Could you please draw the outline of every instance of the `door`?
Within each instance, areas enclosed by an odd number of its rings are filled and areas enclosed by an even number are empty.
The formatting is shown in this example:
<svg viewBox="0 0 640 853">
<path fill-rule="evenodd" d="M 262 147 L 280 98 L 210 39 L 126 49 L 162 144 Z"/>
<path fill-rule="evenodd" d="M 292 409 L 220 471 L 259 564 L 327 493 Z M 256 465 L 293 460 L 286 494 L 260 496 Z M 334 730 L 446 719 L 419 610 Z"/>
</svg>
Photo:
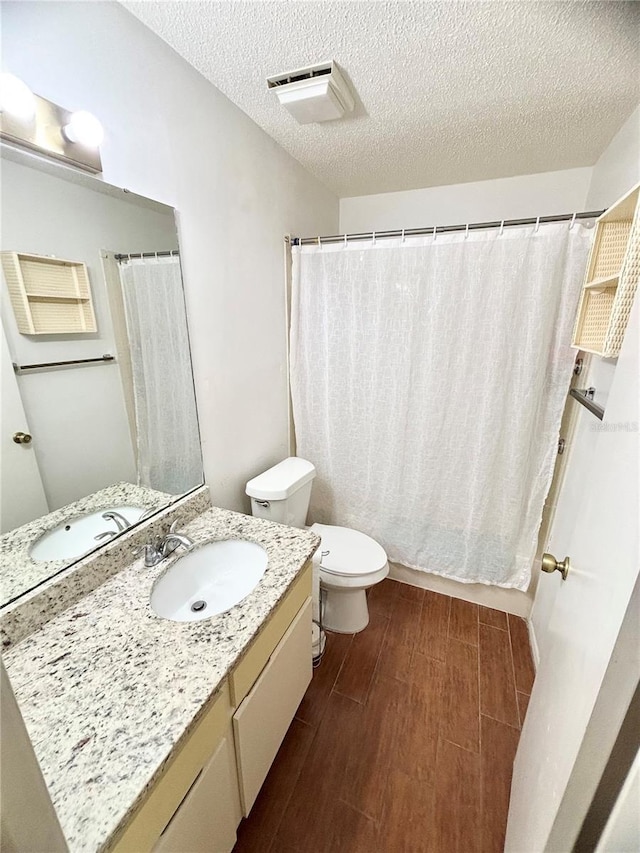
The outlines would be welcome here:
<svg viewBox="0 0 640 853">
<path fill-rule="evenodd" d="M 15 444 L 13 437 L 18 431 L 29 435 L 30 432 L 3 328 L 0 355 L 1 384 L 0 419 L 0 533 L 4 533 L 45 514 L 49 511 L 32 442 L 25 444 Z"/>
<path fill-rule="evenodd" d="M 586 774 L 581 764 L 576 764 L 625 615 L 639 571 L 638 530 L 640 509 L 638 495 L 639 433 L 638 428 L 638 358 L 640 314 L 640 300 L 636 300 L 615 373 L 602 424 L 586 410 L 582 417 L 594 419 L 588 428 L 597 431 L 589 470 L 585 472 L 585 487 L 579 495 L 561 491 L 549 549 L 560 560 L 569 554 L 572 564 L 567 580 L 562 582 L 559 571 L 539 579 L 541 584 L 557 584 L 555 599 L 541 651 L 541 658 L 515 761 L 505 850 L 511 853 L 540 853 L 545 850 L 571 850 L 584 814 L 568 805 L 567 789 L 580 782 L 586 790 L 598 779 L 601 769 L 593 765 Z M 606 708 L 612 729 L 620 723 L 630 697 L 614 692 Z M 629 658 L 629 682 L 638 677 L 637 662 Z"/>
</svg>

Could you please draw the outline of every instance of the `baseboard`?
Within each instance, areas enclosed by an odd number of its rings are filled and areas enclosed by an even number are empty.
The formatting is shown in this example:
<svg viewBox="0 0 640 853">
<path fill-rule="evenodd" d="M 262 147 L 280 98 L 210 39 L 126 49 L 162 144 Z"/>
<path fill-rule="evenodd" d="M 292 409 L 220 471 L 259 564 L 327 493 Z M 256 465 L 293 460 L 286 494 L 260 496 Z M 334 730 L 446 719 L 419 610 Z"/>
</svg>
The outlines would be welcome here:
<svg viewBox="0 0 640 853">
<path fill-rule="evenodd" d="M 464 584 L 451 579 L 411 569 L 400 564 L 390 563 L 389 578 L 409 585 L 426 589 L 442 594 L 506 612 L 528 619 L 530 614 L 532 603 L 532 597 L 527 593 L 518 590 L 508 589 L 482 584 Z"/>
<path fill-rule="evenodd" d="M 527 623 L 529 635 L 530 645 L 533 661 L 535 669 L 537 670 L 539 663 L 540 656 L 539 653 L 539 648 L 535 632 L 533 621 L 528 618 Z"/>
</svg>

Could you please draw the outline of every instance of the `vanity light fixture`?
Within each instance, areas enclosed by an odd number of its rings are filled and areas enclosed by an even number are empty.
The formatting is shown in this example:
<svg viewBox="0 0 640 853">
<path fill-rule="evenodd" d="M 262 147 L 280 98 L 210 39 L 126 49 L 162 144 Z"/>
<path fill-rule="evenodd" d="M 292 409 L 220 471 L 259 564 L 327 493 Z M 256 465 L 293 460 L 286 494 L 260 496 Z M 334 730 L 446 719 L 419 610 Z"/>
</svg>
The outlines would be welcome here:
<svg viewBox="0 0 640 853">
<path fill-rule="evenodd" d="M 69 123 L 63 127 L 63 134 L 68 141 L 92 148 L 98 148 L 104 137 L 104 130 L 102 125 L 94 115 L 86 111 L 82 110 L 72 113 Z"/>
<path fill-rule="evenodd" d="M 0 111 L 12 117 L 16 120 L 27 123 L 34 119 L 36 112 L 36 100 L 34 95 L 26 84 L 19 78 L 7 72 L 1 72 L 0 77 Z"/>
<path fill-rule="evenodd" d="M 102 169 L 99 147 L 104 137 L 103 127 L 97 118 L 85 110 L 69 111 L 52 102 L 33 93 L 23 81 L 11 74 L 4 72 L 0 76 L 0 138 L 11 145 L 24 148 L 94 173 L 100 173 Z"/>
</svg>

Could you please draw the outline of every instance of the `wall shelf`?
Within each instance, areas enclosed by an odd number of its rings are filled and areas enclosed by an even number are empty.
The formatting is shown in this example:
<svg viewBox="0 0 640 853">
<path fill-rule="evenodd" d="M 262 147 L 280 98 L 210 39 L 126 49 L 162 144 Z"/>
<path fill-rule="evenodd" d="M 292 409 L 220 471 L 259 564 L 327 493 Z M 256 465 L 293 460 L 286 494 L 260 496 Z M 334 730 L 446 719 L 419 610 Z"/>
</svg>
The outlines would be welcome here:
<svg viewBox="0 0 640 853">
<path fill-rule="evenodd" d="M 30 335 L 53 334 L 77 334 L 97 331 L 97 327 L 93 307 L 87 267 L 84 263 L 45 256 L 13 252 L 1 252 L 1 260 L 10 297 L 19 332 Z"/>
<path fill-rule="evenodd" d="M 572 345 L 587 352 L 609 358 L 618 356 L 627 325 L 640 274 L 640 216 L 639 211 L 640 185 L 638 185 L 609 209 L 598 219 L 573 335 Z"/>
</svg>

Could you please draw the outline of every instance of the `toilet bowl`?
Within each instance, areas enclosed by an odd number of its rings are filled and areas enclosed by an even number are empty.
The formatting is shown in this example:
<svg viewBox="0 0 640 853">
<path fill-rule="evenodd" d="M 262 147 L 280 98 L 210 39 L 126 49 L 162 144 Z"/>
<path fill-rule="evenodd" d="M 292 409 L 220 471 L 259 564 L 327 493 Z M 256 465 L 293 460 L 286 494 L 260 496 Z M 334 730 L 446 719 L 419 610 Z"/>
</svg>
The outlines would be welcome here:
<svg viewBox="0 0 640 853">
<path fill-rule="evenodd" d="M 310 529 L 321 537 L 321 544 L 313 557 L 313 562 L 318 565 L 321 588 L 324 592 L 323 628 L 340 633 L 357 633 L 367 627 L 369 619 L 366 590 L 385 578 L 390 571 L 385 551 L 377 542 L 367 535 L 352 529 L 333 525 L 313 524 Z"/>
<path fill-rule="evenodd" d="M 331 525 L 313 524 L 310 529 L 321 537 L 321 544 L 313 556 L 314 574 L 319 580 L 323 602 L 321 622 L 325 629 L 339 633 L 356 633 L 367 627 L 369 620 L 366 590 L 385 578 L 389 571 L 386 553 L 378 543 L 364 533 L 348 528 Z M 313 464 L 298 457 L 289 457 L 251 480 L 246 484 L 246 493 L 251 499 L 252 515 L 296 527 L 304 528 L 311 494 L 312 481 L 316 473 Z M 320 618 L 318 596 L 316 591 L 314 605 L 316 621 Z"/>
</svg>

